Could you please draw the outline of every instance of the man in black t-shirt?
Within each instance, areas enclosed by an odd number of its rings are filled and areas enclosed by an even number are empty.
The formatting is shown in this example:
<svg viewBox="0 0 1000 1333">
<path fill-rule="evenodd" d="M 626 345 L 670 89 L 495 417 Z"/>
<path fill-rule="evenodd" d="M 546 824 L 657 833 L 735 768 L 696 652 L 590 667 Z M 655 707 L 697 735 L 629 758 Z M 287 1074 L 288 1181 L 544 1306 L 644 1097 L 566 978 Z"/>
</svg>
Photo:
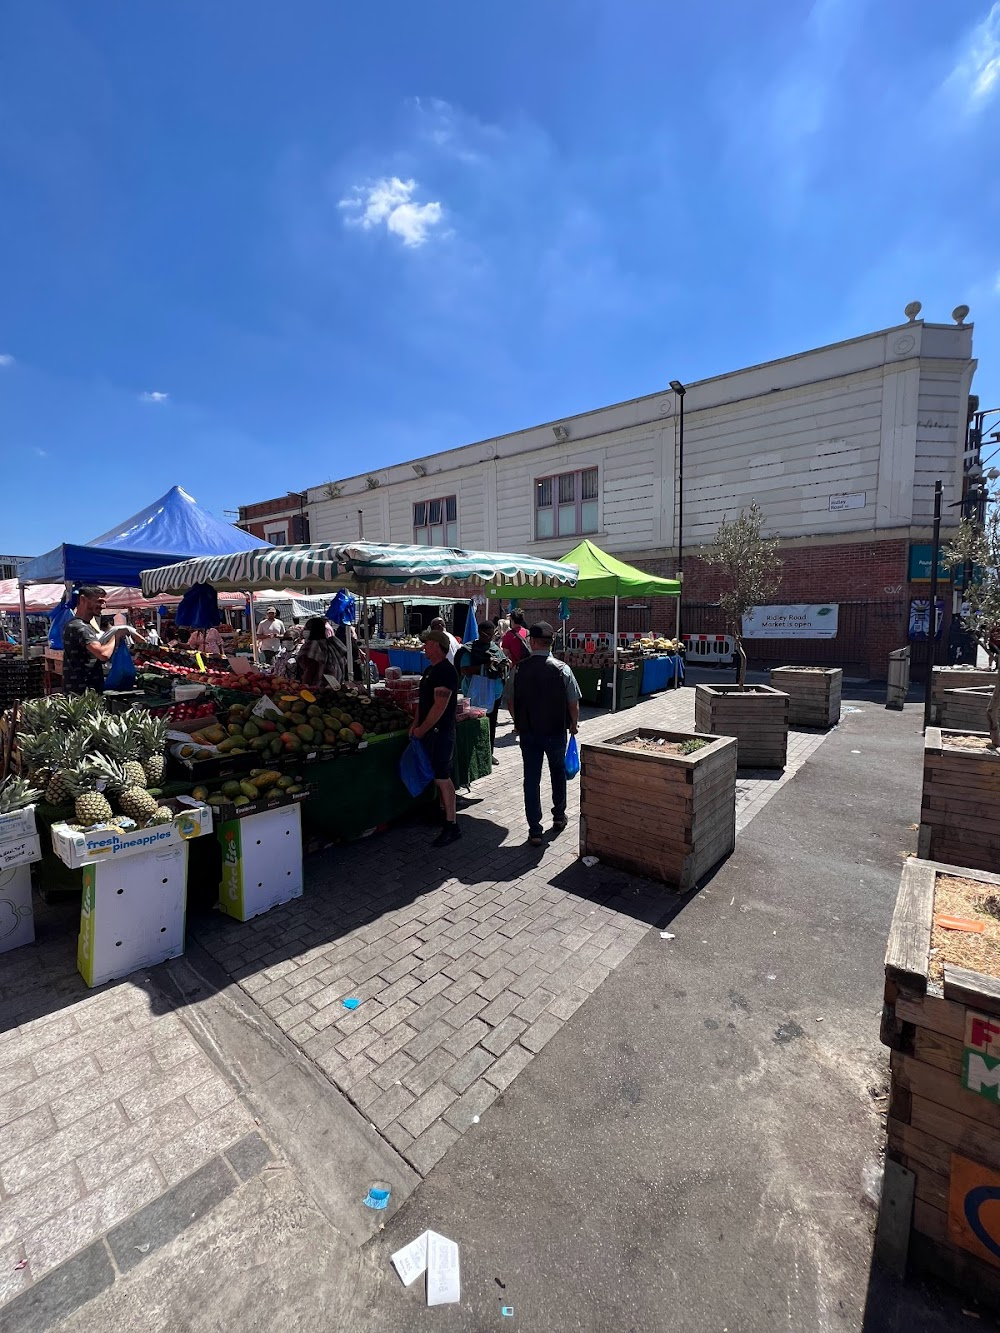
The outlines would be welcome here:
<svg viewBox="0 0 1000 1333">
<path fill-rule="evenodd" d="M 434 777 L 445 815 L 445 827 L 432 845 L 443 846 L 456 840 L 460 835 L 456 818 L 456 794 L 452 776 L 452 769 L 456 736 L 456 715 L 459 680 L 457 669 L 447 659 L 452 644 L 445 631 L 429 630 L 422 635 L 425 655 L 430 664 L 423 672 L 420 687 L 417 719 L 409 734 L 423 743 L 430 759 Z"/>
<path fill-rule="evenodd" d="M 105 643 L 100 642 L 100 636 L 91 621 L 99 617 L 103 611 L 107 594 L 104 588 L 92 585 L 79 588 L 77 607 L 74 618 L 67 622 L 63 630 L 63 687 L 66 693 L 81 694 L 89 690 L 103 692 L 104 682 L 103 663 L 109 661 L 119 640 L 128 632 L 123 628 Z"/>
</svg>

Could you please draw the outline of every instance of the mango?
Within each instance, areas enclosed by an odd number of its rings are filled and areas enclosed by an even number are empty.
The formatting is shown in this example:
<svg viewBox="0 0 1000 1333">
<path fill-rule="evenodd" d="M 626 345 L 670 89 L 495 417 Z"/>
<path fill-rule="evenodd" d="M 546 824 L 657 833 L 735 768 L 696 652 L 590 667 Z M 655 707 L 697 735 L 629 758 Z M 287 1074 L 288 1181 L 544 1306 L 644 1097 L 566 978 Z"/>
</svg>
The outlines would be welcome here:
<svg viewBox="0 0 1000 1333">
<path fill-rule="evenodd" d="M 276 785 L 281 775 L 277 772 L 272 770 L 267 770 L 257 773 L 253 778 L 253 782 L 256 787 L 261 790 L 265 790 Z"/>
<path fill-rule="evenodd" d="M 251 740 L 258 738 L 261 734 L 260 730 L 255 721 L 249 720 L 243 725 L 243 733 L 244 737 Z"/>
<path fill-rule="evenodd" d="M 250 804 L 250 800 L 246 796 L 240 795 L 233 799 L 232 803 L 234 807 L 241 808 L 248 806 Z"/>
<path fill-rule="evenodd" d="M 260 719 L 256 724 L 259 730 L 263 733 L 274 733 L 277 729 L 274 721 L 270 719 Z"/>
<path fill-rule="evenodd" d="M 221 784 L 220 789 L 223 794 L 227 797 L 232 798 L 240 794 L 240 782 L 237 780 L 230 780 Z"/>
<path fill-rule="evenodd" d="M 249 748 L 253 751 L 260 753 L 269 751 L 270 745 L 270 737 L 264 735 L 251 739 Z"/>
<path fill-rule="evenodd" d="M 230 737 L 241 736 L 243 735 L 243 731 L 242 724 L 230 722 L 227 726 L 227 732 Z"/>
<path fill-rule="evenodd" d="M 336 744 L 338 737 L 338 731 L 332 728 L 326 728 L 323 733 L 323 740 L 325 744 L 330 745 Z"/>
<path fill-rule="evenodd" d="M 256 785 L 248 780 L 244 780 L 239 784 L 241 794 L 251 801 L 258 799 L 260 795 L 260 791 Z"/>
<path fill-rule="evenodd" d="M 269 749 L 271 756 L 276 757 L 281 754 L 283 749 L 281 737 L 279 736 L 274 736 L 269 743 Z"/>
<path fill-rule="evenodd" d="M 295 733 L 302 741 L 311 742 L 315 739 L 315 733 L 313 728 L 306 724 L 300 724 L 295 729 Z"/>
<path fill-rule="evenodd" d="M 191 795 L 193 799 L 203 802 L 207 800 L 209 794 L 207 788 L 203 786 L 197 786 L 192 789 Z"/>
<path fill-rule="evenodd" d="M 357 737 L 349 728 L 345 727 L 340 730 L 338 737 L 339 741 L 346 743 L 356 743 Z"/>
<path fill-rule="evenodd" d="M 294 784 L 294 779 L 289 775 L 280 775 L 275 785 L 279 790 L 285 790 Z"/>
</svg>

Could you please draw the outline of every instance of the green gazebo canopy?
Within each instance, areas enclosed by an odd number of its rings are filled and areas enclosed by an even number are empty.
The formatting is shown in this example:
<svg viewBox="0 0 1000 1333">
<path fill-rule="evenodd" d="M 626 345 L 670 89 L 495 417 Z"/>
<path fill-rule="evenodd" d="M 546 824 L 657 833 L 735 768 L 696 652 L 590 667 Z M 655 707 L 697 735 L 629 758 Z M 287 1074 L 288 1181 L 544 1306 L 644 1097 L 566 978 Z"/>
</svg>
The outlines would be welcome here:
<svg viewBox="0 0 1000 1333">
<path fill-rule="evenodd" d="M 667 596 L 679 597 L 681 589 L 680 581 L 654 575 L 633 567 L 605 552 L 588 539 L 584 541 L 556 561 L 578 567 L 579 573 L 575 587 L 535 587 L 513 594 L 525 601 L 556 600 L 562 599 Z"/>
</svg>

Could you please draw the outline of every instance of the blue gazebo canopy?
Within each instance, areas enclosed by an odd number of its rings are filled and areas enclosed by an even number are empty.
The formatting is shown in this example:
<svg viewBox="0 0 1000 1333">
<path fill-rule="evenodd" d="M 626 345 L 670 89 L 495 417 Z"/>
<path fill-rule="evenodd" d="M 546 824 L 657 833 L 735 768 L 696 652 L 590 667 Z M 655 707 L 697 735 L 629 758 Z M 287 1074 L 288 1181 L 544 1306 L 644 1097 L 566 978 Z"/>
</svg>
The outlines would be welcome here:
<svg viewBox="0 0 1000 1333">
<path fill-rule="evenodd" d="M 227 555 L 268 546 L 267 542 L 213 516 L 180 487 L 175 485 L 162 497 L 121 524 L 84 545 L 65 544 L 26 563 L 20 577 L 22 582 L 61 582 L 96 583 L 111 586 L 141 586 L 141 571 L 196 557 Z"/>
</svg>

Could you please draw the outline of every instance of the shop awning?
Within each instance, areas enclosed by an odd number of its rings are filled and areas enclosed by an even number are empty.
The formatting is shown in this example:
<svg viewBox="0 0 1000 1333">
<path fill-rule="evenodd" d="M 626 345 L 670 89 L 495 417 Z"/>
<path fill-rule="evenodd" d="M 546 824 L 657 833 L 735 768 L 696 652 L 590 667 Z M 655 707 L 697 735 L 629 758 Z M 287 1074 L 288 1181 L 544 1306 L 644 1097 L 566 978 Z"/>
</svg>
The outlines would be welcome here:
<svg viewBox="0 0 1000 1333">
<path fill-rule="evenodd" d="M 138 588 L 107 586 L 106 612 L 136 608 L 152 608 L 164 601 L 169 605 L 179 601 L 179 596 L 147 599 Z M 65 596 L 66 588 L 64 583 L 28 585 L 25 592 L 26 609 L 30 613 L 46 612 L 59 605 Z M 0 580 L 0 611 L 20 612 L 20 598 L 18 580 Z M 227 606 L 242 606 L 245 600 L 242 594 L 229 593 L 220 596 L 220 603 Z"/>
<path fill-rule="evenodd" d="M 264 541 L 214 516 L 177 485 L 157 500 L 116 527 L 83 545 L 65 544 L 27 562 L 20 576 L 23 583 L 69 582 L 138 587 L 142 570 L 159 567 L 185 557 L 216 555 L 269 547 Z"/>
<path fill-rule="evenodd" d="M 358 542 L 354 543 L 276 547 L 205 559 L 191 560 L 143 572 L 142 585 L 146 596 L 183 591 L 196 583 L 208 583 L 220 590 L 255 590 L 259 588 L 348 589 L 358 592 L 376 593 L 413 585 L 498 585 L 503 587 L 572 588 L 578 574 L 574 564 L 513 554 L 432 547 Z"/>
<path fill-rule="evenodd" d="M 558 599 L 562 597 L 577 598 L 610 598 L 619 597 L 680 596 L 681 586 L 678 580 L 660 577 L 633 567 L 603 551 L 592 542 L 585 539 L 556 562 L 578 568 L 579 573 L 574 586 L 570 589 L 551 587 L 534 590 L 524 599 L 529 601 Z"/>
</svg>

